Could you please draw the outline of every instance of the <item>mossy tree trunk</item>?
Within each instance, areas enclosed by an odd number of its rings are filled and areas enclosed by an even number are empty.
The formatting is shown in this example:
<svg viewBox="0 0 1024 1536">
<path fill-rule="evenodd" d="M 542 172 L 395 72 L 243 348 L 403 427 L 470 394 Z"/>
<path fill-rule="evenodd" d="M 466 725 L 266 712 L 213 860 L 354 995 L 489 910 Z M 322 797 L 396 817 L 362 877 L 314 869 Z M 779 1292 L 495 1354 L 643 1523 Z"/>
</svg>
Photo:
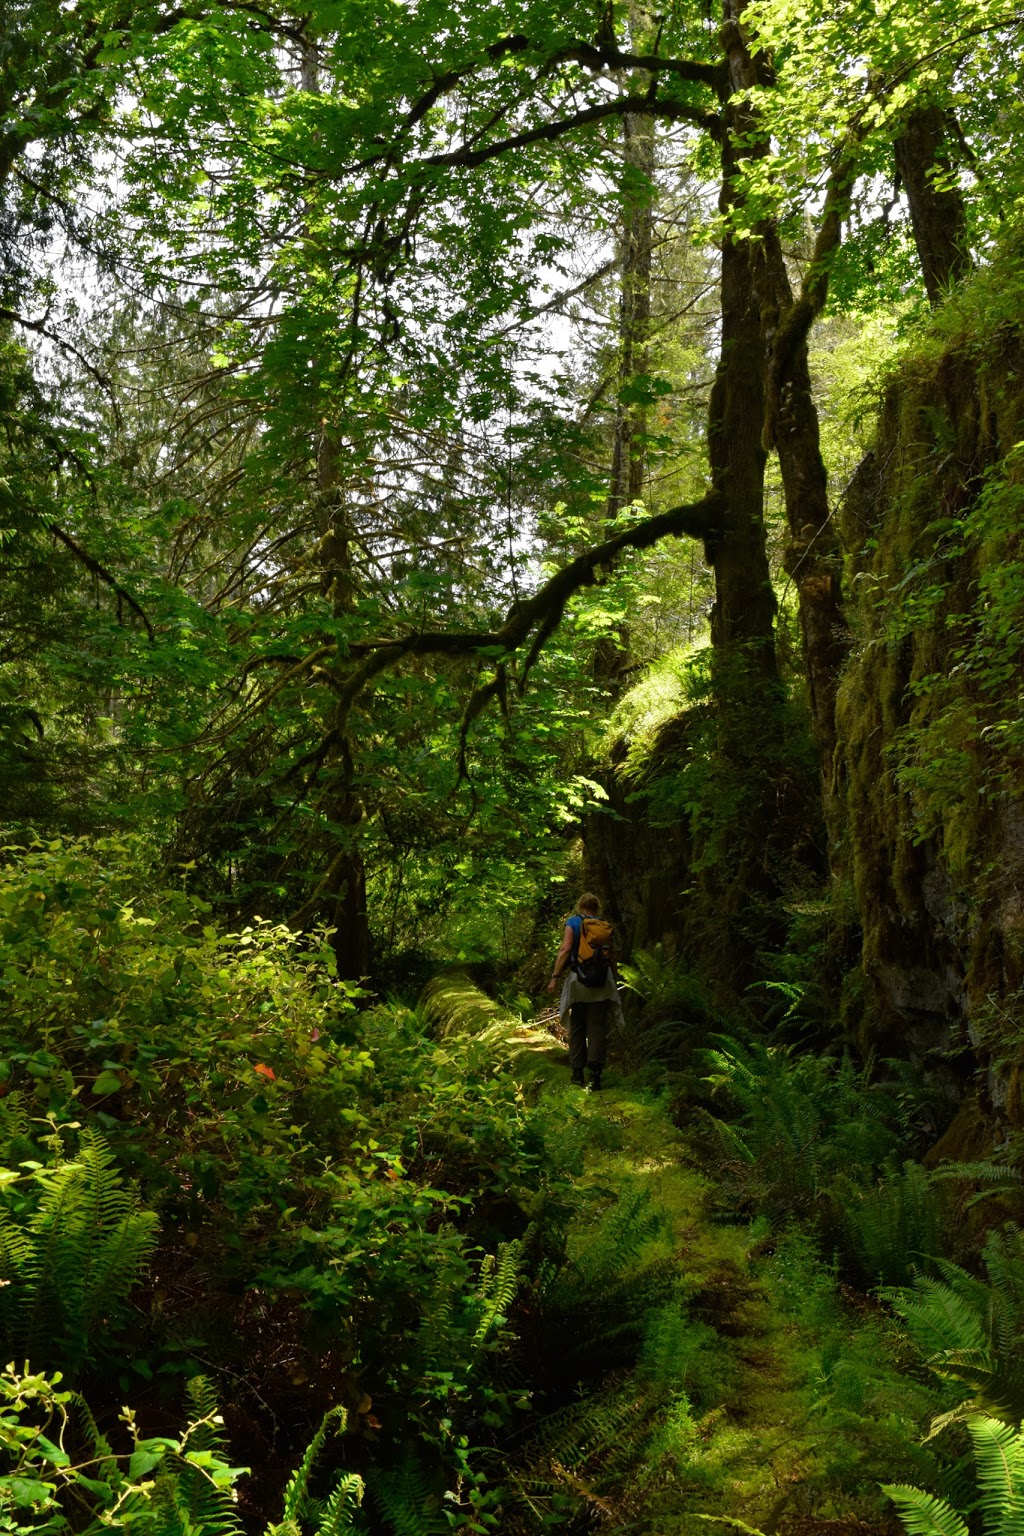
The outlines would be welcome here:
<svg viewBox="0 0 1024 1536">
<path fill-rule="evenodd" d="M 691 939 L 713 969 L 744 974 L 744 959 L 764 942 L 764 916 L 776 891 L 764 848 L 775 812 L 770 762 L 778 748 L 780 704 L 775 642 L 776 601 L 768 559 L 764 515 L 765 451 L 762 438 L 765 409 L 765 362 L 761 309 L 755 274 L 758 243 L 727 226 L 721 249 L 721 349 L 709 406 L 709 456 L 712 481 L 725 503 L 724 533 L 706 547 L 716 583 L 711 620 L 713 701 L 717 725 L 712 773 L 694 846 L 700 871 L 698 904 L 692 912 Z M 730 70 L 723 91 L 720 212 L 729 223 L 737 212 L 736 172 L 755 122 L 742 93 L 750 82 L 750 58 L 742 38 L 741 19 L 746 0 L 724 0 L 723 40 Z"/>
<path fill-rule="evenodd" d="M 953 179 L 946 113 L 936 104 L 915 108 L 893 147 L 898 176 L 906 192 L 914 236 L 929 301 L 934 307 L 971 268 L 964 202 L 959 188 Z"/>
<path fill-rule="evenodd" d="M 655 130 L 653 117 L 628 113 L 623 120 L 623 206 L 619 245 L 620 291 L 619 295 L 617 393 L 613 431 L 607 512 L 609 522 L 642 496 L 647 468 L 646 436 L 648 424 L 646 404 L 635 398 L 623 398 L 622 391 L 637 375 L 648 372 L 651 311 L 651 286 L 655 209 Z M 620 631 L 618 637 L 599 640 L 594 657 L 594 675 L 597 682 L 618 692 L 628 667 L 628 636 Z"/>
<path fill-rule="evenodd" d="M 844 607 L 841 576 L 842 556 L 829 502 L 827 470 L 821 452 L 819 418 L 812 391 L 806 336 L 798 339 L 782 371 L 773 381 L 775 396 L 769 408 L 766 446 L 774 446 L 779 460 L 788 530 L 784 566 L 796 589 L 812 731 L 819 752 L 825 816 L 829 826 L 834 824 L 834 809 L 831 804 L 836 733 L 836 695 L 841 668 L 849 650 L 850 634 Z M 797 304 L 776 230 L 767 228 L 762 240 L 762 322 L 767 356 L 771 357 L 781 321 L 792 314 Z"/>
<path fill-rule="evenodd" d="M 364 808 L 356 787 L 348 703 L 333 703 L 324 742 L 322 809 L 335 846 L 317 890 L 316 905 L 325 922 L 335 931 L 332 942 L 341 978 L 362 979 L 370 972 L 370 943 L 364 862 L 361 843 Z M 339 474 L 337 446 L 326 428 L 321 431 L 317 455 L 317 505 L 321 587 L 338 621 L 352 613 L 354 594 L 350 535 L 344 487 Z M 341 660 L 335 667 L 339 694 L 343 690 L 347 669 Z"/>
</svg>

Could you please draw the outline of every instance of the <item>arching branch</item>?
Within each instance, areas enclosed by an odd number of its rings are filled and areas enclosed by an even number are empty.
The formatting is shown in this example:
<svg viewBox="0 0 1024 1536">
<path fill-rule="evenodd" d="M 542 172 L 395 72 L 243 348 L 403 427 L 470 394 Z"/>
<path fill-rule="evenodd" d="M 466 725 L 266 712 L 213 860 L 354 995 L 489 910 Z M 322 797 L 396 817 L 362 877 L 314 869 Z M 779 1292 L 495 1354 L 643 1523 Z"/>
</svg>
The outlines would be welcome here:
<svg viewBox="0 0 1024 1536">
<path fill-rule="evenodd" d="M 144 624 L 150 644 L 155 643 L 155 631 L 150 619 L 137 601 L 117 580 L 110 571 L 91 555 L 70 535 L 55 523 L 50 523 L 48 527 L 50 532 L 95 576 L 113 590 L 119 599 L 127 604 Z"/>
<path fill-rule="evenodd" d="M 513 604 L 502 627 L 491 631 L 421 631 L 400 637 L 353 644 L 350 654 L 360 659 L 339 691 L 339 706 L 344 715 L 376 676 L 408 655 L 470 656 L 488 652 L 502 658 L 522 648 L 533 637 L 527 665 L 534 661 L 540 646 L 559 625 L 569 599 L 585 586 L 593 584 L 599 571 L 611 568 L 626 549 L 647 549 L 669 535 L 708 539 L 724 532 L 725 502 L 717 492 L 711 492 L 699 502 L 685 503 L 622 529 L 579 555 L 547 580 L 531 597 Z"/>
</svg>

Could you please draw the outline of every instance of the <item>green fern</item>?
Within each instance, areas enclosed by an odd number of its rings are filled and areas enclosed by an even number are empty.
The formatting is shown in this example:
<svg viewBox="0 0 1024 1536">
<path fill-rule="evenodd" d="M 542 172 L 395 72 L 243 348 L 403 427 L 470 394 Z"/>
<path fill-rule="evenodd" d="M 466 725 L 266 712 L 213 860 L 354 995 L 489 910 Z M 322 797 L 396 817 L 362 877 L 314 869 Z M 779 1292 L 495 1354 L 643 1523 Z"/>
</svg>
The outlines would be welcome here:
<svg viewBox="0 0 1024 1536">
<path fill-rule="evenodd" d="M 895 1504 L 909 1536 L 969 1536 L 968 1526 L 962 1517 L 944 1500 L 908 1485 L 882 1485 L 882 1490 Z"/>
<path fill-rule="evenodd" d="M 440 1491 L 418 1457 L 413 1451 L 408 1451 L 394 1468 L 376 1468 L 367 1477 L 378 1511 L 386 1521 L 391 1536 L 447 1536 L 450 1526 L 442 1511 Z"/>
<path fill-rule="evenodd" d="M 540 1355 L 544 1372 L 561 1392 L 568 1382 L 603 1375 L 615 1368 L 632 1365 L 642 1345 L 647 1314 L 670 1298 L 678 1279 L 678 1265 L 659 1243 L 664 1219 L 652 1205 L 648 1192 L 638 1187 L 622 1194 L 614 1206 L 586 1229 L 565 1260 L 537 1289 Z"/>
<path fill-rule="evenodd" d="M 625 987 L 640 999 L 642 1005 L 637 1017 L 628 1019 L 625 1045 L 628 1054 L 641 1063 L 656 1062 L 682 1067 L 704 1040 L 711 1011 L 705 987 L 690 971 L 682 958 L 667 952 L 663 945 L 657 944 L 650 950 L 634 950 L 630 963 L 619 968 Z"/>
<path fill-rule="evenodd" d="M 973 1276 L 949 1260 L 936 1260 L 939 1277 L 918 1276 L 911 1286 L 882 1292 L 902 1318 L 929 1367 L 939 1376 L 964 1383 L 974 1393 L 974 1406 L 1019 1424 L 1024 1413 L 1024 1235 L 1014 1226 L 991 1235 L 982 1254 L 987 1280 Z"/>
<path fill-rule="evenodd" d="M 985 1536 L 1024 1536 L 1024 1432 L 984 1414 L 973 1414 L 966 1421 L 971 1437 Z M 967 1520 L 946 1501 L 918 1489 L 902 1485 L 887 1485 L 882 1489 L 896 1504 L 909 1536 L 968 1536 Z"/>
<path fill-rule="evenodd" d="M 345 1536 L 356 1530 L 353 1517 L 362 1504 L 364 1492 L 364 1481 L 357 1473 L 342 1474 L 326 1503 L 315 1528 L 315 1536 Z"/>
<path fill-rule="evenodd" d="M 487 1347 L 493 1335 L 504 1323 L 521 1284 L 525 1240 L 515 1240 L 500 1246 L 497 1257 L 487 1254 L 482 1262 L 475 1298 L 480 1311 L 472 1342 L 475 1350 L 479 1352 Z"/>
<path fill-rule="evenodd" d="M 629 1470 L 641 1459 L 650 1429 L 650 1413 L 660 1400 L 645 1400 L 634 1391 L 618 1386 L 594 1393 L 543 1418 L 517 1450 L 514 1470 L 509 1476 L 506 1495 L 508 1525 L 513 1529 L 537 1530 L 560 1522 L 556 1517 L 620 1486 Z"/>
<path fill-rule="evenodd" d="M 972 1439 L 986 1532 L 986 1536 L 1024 1536 L 1024 1433 L 990 1417 L 980 1415 L 968 1420 L 968 1429 Z"/>
<path fill-rule="evenodd" d="M 348 1415 L 344 1406 L 337 1405 L 325 1414 L 285 1489 L 281 1521 L 267 1526 L 265 1536 L 300 1536 L 305 1524 L 310 1527 L 316 1536 L 341 1536 L 356 1529 L 353 1520 L 354 1511 L 361 1505 L 364 1491 L 363 1479 L 354 1474 L 343 1475 L 328 1498 L 321 1502 L 312 1500 L 309 1489 L 310 1479 L 328 1436 L 347 1429 Z"/>
<path fill-rule="evenodd" d="M 942 1251 L 947 1242 L 948 1208 L 944 1193 L 935 1186 L 927 1170 L 916 1162 L 907 1162 L 901 1170 L 888 1169 L 877 1183 L 866 1186 L 858 1180 L 837 1180 L 832 1190 L 849 1246 L 867 1281 L 891 1285 L 906 1284 L 923 1261 Z"/>
<path fill-rule="evenodd" d="M 702 1055 L 712 1093 L 731 1102 L 730 1123 L 713 1119 L 720 1144 L 734 1164 L 738 1181 L 753 1205 L 770 1215 L 811 1214 L 831 1195 L 838 1174 L 870 1176 L 898 1146 L 901 1117 L 899 1101 L 885 1086 L 870 1082 L 849 1058 L 837 1060 L 760 1040 L 745 1042 L 719 1035 Z"/>
<path fill-rule="evenodd" d="M 123 1186 L 110 1151 L 97 1133 L 85 1131 L 77 1157 L 35 1174 L 42 1193 L 36 1210 L 26 1219 L 15 1215 L 8 1204 L 0 1204 L 0 1325 L 5 1356 L 31 1359 L 36 1365 L 59 1364 L 65 1375 L 72 1376 L 89 1358 L 101 1329 L 107 1329 L 145 1269 L 156 1242 L 158 1220 L 154 1212 L 139 1209 L 138 1199 Z"/>
</svg>

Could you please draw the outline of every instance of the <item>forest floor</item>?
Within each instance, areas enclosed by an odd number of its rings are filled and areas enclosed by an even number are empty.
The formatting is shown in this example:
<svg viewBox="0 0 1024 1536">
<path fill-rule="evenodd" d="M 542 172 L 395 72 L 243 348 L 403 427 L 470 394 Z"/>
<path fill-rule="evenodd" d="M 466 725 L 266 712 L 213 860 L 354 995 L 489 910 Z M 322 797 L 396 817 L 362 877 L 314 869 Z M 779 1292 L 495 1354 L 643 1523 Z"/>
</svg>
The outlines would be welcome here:
<svg viewBox="0 0 1024 1536">
<path fill-rule="evenodd" d="M 566 1053 L 541 1026 L 526 1024 L 516 1033 L 519 1070 L 528 1093 L 557 1098 L 589 1128 L 582 1186 L 593 1197 L 570 1237 L 570 1253 L 592 1242 L 596 1212 L 626 1201 L 657 1213 L 659 1232 L 650 1241 L 677 1266 L 683 1319 L 667 1341 L 663 1307 L 657 1323 L 664 1340 L 638 1369 L 638 1407 L 647 1424 L 631 1468 L 608 1485 L 598 1462 L 574 1468 L 576 1482 L 592 1474 L 597 1528 L 655 1536 L 695 1536 L 715 1529 L 764 1532 L 766 1536 L 896 1536 L 902 1529 L 877 1486 L 881 1480 L 915 1480 L 911 1443 L 928 1410 L 920 1387 L 898 1370 L 896 1336 L 885 1312 L 874 1301 L 838 1285 L 833 1267 L 821 1261 L 809 1236 L 792 1227 L 780 1232 L 764 1218 L 737 1216 L 726 1166 L 711 1167 L 701 1137 L 678 1123 L 665 1100 L 612 1069 L 600 1094 L 571 1087 Z"/>
</svg>

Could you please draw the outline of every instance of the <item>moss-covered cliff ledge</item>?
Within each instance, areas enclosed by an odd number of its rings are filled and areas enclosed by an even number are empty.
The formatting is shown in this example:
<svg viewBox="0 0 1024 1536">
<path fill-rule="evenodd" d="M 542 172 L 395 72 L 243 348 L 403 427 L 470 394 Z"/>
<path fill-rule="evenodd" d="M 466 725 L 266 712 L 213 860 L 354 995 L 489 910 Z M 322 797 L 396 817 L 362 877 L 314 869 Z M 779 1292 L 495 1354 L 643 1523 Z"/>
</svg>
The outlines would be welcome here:
<svg viewBox="0 0 1024 1536">
<path fill-rule="evenodd" d="M 841 516 L 857 645 L 844 672 L 839 695 L 839 742 L 835 770 L 845 814 L 834 861 L 839 879 L 848 882 L 863 935 L 863 986 L 851 988 L 850 1023 L 865 1050 L 925 1056 L 969 1044 L 991 1064 L 986 1108 L 1020 1123 L 1024 1112 L 1018 1061 L 1024 1061 L 1024 1033 L 1014 1026 L 1024 972 L 1024 714 L 1021 703 L 1024 594 L 1021 531 L 1024 526 L 1024 331 L 1024 253 L 1007 253 L 943 307 L 884 385 L 876 444 L 848 490 Z"/>
</svg>

